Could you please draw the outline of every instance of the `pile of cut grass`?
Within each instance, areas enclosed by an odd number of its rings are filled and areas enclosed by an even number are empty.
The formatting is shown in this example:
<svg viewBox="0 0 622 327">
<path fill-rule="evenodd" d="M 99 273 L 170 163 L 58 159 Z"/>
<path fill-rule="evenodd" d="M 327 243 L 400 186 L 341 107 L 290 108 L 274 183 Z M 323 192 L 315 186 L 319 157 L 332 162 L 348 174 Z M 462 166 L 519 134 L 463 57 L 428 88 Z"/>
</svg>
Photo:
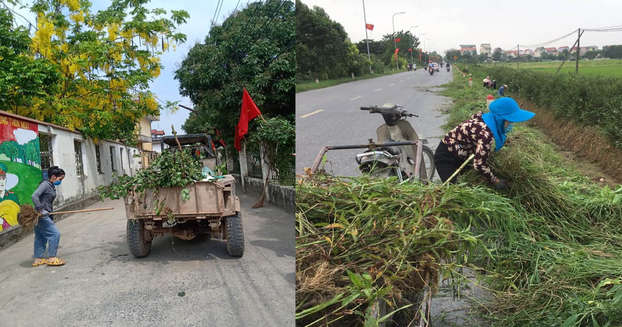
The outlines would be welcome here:
<svg viewBox="0 0 622 327">
<path fill-rule="evenodd" d="M 542 133 L 524 126 L 518 126 L 509 134 L 504 149 L 491 155 L 491 169 L 498 175 L 508 179 L 510 187 L 501 193 L 512 201 L 514 207 L 525 212 L 519 219 L 513 241 L 507 244 L 497 240 L 509 234 L 501 229 L 489 229 L 481 236 L 484 243 L 490 247 L 494 258 L 486 269 L 488 282 L 498 291 L 497 302 L 486 312 L 494 312 L 489 318 L 503 325 L 526 326 L 590 324 L 595 325 L 622 325 L 622 217 L 622 185 L 613 190 L 606 187 L 602 188 L 576 172 L 570 164 L 560 155 Z M 484 100 L 490 91 L 480 87 L 469 88 L 461 76 L 448 85 L 447 94 L 455 99 L 454 107 L 449 110 L 448 130 L 486 106 Z M 486 181 L 473 170 L 460 178 L 467 185 L 487 185 Z"/>
<path fill-rule="evenodd" d="M 412 321 L 419 319 L 420 298 L 429 298 L 437 290 L 439 275 L 447 276 L 455 265 L 470 252 L 485 255 L 488 251 L 467 227 L 456 227 L 449 217 L 482 220 L 487 224 L 505 230 L 513 230 L 512 222 L 519 216 L 508 200 L 497 194 L 488 192 L 485 187 L 470 188 L 451 186 L 441 189 L 437 185 L 409 184 L 398 185 L 395 179 L 390 180 L 355 178 L 346 182 L 340 179 L 328 177 L 322 180 L 304 181 L 297 189 L 297 219 L 299 236 L 296 243 L 296 272 L 297 324 L 302 326 L 320 323 L 351 324 L 374 324 L 382 321 L 381 317 L 373 316 L 374 303 L 381 300 L 387 302 L 392 310 L 406 309 L 403 315 Z M 418 300 L 409 300 L 408 295 L 418 294 Z M 507 221 L 507 216 L 517 217 Z"/>
</svg>

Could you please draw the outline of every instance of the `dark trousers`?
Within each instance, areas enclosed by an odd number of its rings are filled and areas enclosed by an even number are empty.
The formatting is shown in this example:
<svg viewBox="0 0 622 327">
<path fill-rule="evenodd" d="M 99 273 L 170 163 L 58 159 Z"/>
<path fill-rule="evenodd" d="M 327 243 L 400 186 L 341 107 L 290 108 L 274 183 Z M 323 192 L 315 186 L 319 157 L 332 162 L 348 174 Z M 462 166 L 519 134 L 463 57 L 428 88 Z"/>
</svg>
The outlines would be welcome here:
<svg viewBox="0 0 622 327">
<path fill-rule="evenodd" d="M 436 149 L 434 157 L 434 161 L 436 169 L 443 183 L 444 182 L 451 177 L 464 162 L 466 158 L 462 159 L 462 158 L 457 157 L 448 150 L 446 145 L 441 141 Z M 449 182 L 453 184 L 457 183 L 457 175 Z"/>
</svg>

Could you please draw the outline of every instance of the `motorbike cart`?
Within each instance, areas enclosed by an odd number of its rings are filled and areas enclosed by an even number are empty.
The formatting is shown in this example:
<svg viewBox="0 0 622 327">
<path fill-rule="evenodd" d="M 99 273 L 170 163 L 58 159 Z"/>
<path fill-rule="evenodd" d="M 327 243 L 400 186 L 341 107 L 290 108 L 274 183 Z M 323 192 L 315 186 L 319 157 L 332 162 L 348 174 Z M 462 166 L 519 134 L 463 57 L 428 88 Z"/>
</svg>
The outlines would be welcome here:
<svg viewBox="0 0 622 327">
<path fill-rule="evenodd" d="M 215 235 L 226 241 L 228 253 L 234 257 L 242 257 L 244 250 L 244 238 L 240 204 L 239 198 L 236 196 L 234 176 L 224 175 L 213 179 L 198 181 L 185 187 L 170 187 L 155 189 L 148 189 L 141 193 L 131 190 L 125 200 L 125 205 L 127 221 L 127 228 L 126 233 L 128 246 L 131 254 L 138 258 L 147 256 L 150 252 L 152 240 L 156 237 L 171 234 L 184 240 L 190 240 L 201 235 L 211 236 Z M 163 139 L 163 143 L 170 145 L 169 151 L 179 151 L 179 148 L 190 147 L 198 155 L 205 156 L 200 158 L 207 167 L 213 169 L 216 163 L 216 159 L 210 147 L 211 139 L 206 135 L 179 135 L 176 141 L 174 137 Z"/>
<path fill-rule="evenodd" d="M 372 114 L 381 114 L 385 122 L 376 129 L 377 143 L 370 139 L 368 144 L 350 145 L 324 146 L 316 158 L 311 168 L 311 172 L 317 172 L 326 153 L 333 150 L 360 149 L 365 149 L 364 153 L 358 154 L 355 158 L 361 173 L 381 178 L 386 178 L 397 175 L 399 182 L 421 180 L 425 182 L 432 180 L 435 172 L 435 168 L 433 159 L 434 153 L 427 145 L 427 140 L 419 137 L 406 117 L 419 117 L 416 115 L 409 113 L 400 106 L 392 104 L 387 104 L 381 107 L 375 106 L 359 108 Z"/>
</svg>

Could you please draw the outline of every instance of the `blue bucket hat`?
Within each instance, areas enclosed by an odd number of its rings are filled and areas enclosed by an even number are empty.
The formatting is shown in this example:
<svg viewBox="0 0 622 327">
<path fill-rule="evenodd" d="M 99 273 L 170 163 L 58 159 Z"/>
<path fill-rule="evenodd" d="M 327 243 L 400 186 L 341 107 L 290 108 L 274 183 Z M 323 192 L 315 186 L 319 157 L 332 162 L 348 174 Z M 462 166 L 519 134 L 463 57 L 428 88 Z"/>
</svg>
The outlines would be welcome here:
<svg viewBox="0 0 622 327">
<path fill-rule="evenodd" d="M 515 100 L 511 98 L 507 97 L 503 97 L 496 100 L 491 103 L 489 108 L 491 113 L 513 123 L 522 122 L 526 121 L 534 117 L 535 113 L 521 109 Z"/>
</svg>

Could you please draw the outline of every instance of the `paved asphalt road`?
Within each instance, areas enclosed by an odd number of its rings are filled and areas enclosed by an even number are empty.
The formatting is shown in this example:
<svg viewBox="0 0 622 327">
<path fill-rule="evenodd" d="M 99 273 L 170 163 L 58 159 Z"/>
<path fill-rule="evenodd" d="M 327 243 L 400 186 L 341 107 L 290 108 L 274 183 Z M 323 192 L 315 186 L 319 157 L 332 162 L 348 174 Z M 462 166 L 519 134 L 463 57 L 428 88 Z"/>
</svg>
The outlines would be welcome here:
<svg viewBox="0 0 622 327">
<path fill-rule="evenodd" d="M 413 72 L 407 72 L 371 79 L 341 84 L 333 87 L 299 93 L 296 96 L 296 172 L 302 174 L 304 167 L 310 167 L 322 146 L 329 145 L 358 144 L 366 144 L 369 138 L 376 138 L 375 130 L 384 122 L 381 114 L 371 114 L 360 110 L 360 106 L 382 105 L 388 103 L 401 104 L 407 111 L 421 116 L 408 118 L 411 124 L 420 137 L 428 139 L 430 148 L 435 149 L 444 133 L 441 127 L 446 120 L 439 110 L 448 103 L 448 99 L 426 90 L 438 90 L 437 86 L 451 81 L 453 75 L 442 68 L 440 72 L 436 72 L 431 76 L 427 71 L 419 69 Z M 355 159 L 356 153 L 361 153 L 363 149 L 332 151 L 328 153 L 326 169 L 337 175 L 346 176 L 360 175 Z"/>
<path fill-rule="evenodd" d="M 61 246 L 57 255 L 68 263 L 61 267 L 31 267 L 34 238 L 32 234 L 0 253 L 0 326 L 249 326 L 293 326 L 295 306 L 295 233 L 294 216 L 272 206 L 256 209 L 250 207 L 258 198 L 240 195 L 245 236 L 245 255 L 241 258 L 232 258 L 227 254 L 225 242 L 215 238 L 210 241 L 185 241 L 169 237 L 155 238 L 149 257 L 138 259 L 129 254 L 125 238 L 126 219 L 122 200 L 94 204 L 95 208 L 114 206 L 114 210 L 70 216 L 58 222 L 57 226 L 61 232 Z"/>
</svg>

